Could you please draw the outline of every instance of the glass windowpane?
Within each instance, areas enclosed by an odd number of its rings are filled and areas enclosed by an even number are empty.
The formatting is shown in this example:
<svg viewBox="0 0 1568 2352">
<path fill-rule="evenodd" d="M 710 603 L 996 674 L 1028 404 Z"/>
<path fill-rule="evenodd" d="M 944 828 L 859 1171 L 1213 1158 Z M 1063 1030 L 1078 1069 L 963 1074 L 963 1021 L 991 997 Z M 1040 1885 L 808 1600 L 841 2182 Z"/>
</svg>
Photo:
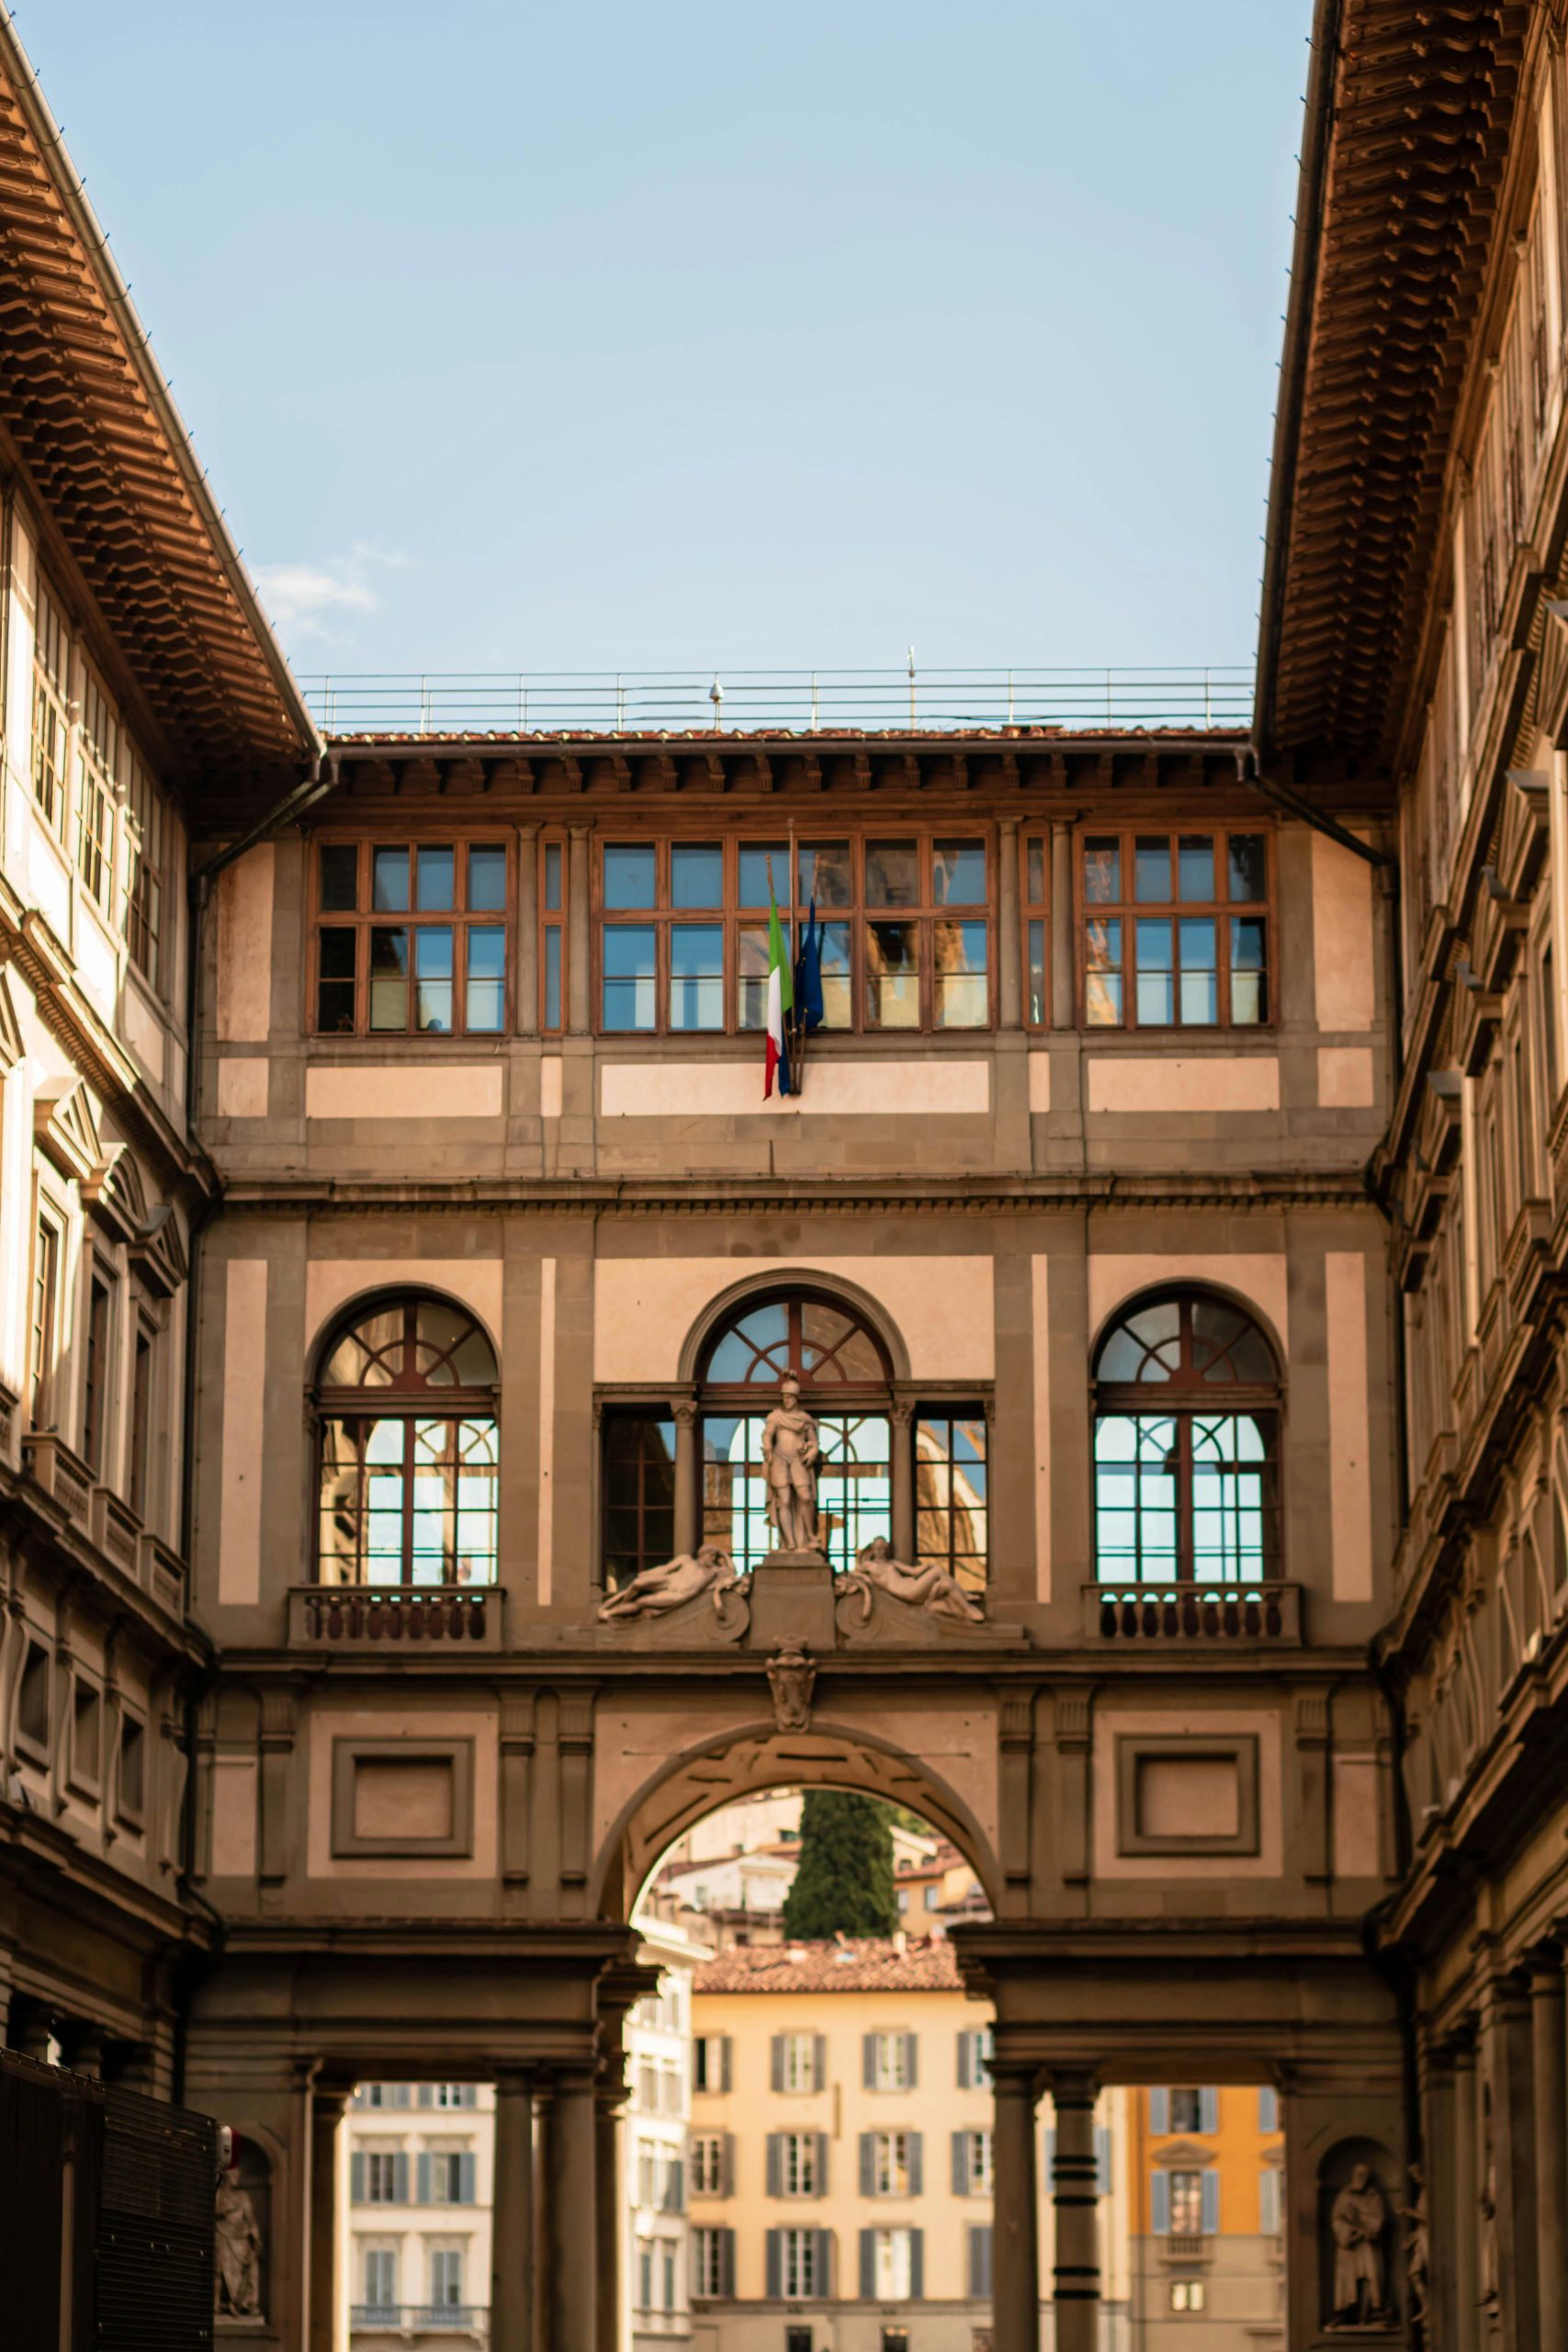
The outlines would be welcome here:
<svg viewBox="0 0 1568 2352">
<path fill-rule="evenodd" d="M 418 927 L 413 933 L 415 978 L 416 1028 L 423 1033 L 446 1033 L 451 1031 L 453 1016 L 453 933 L 449 925 L 424 925 Z"/>
<path fill-rule="evenodd" d="M 1265 837 L 1258 833 L 1231 833 L 1227 844 L 1228 896 L 1232 901 L 1262 902 L 1267 891 Z"/>
<path fill-rule="evenodd" d="M 723 984 L 723 929 L 721 925 L 676 923 L 670 927 L 670 1026 L 671 1030 L 722 1030 L 724 1023 Z"/>
<path fill-rule="evenodd" d="M 766 929 L 751 927 L 738 931 L 737 1027 L 745 1030 L 760 1030 L 765 1027 L 769 951 L 769 937 Z"/>
<path fill-rule="evenodd" d="M 1116 903 L 1122 899 L 1120 842 L 1114 837 L 1087 837 L 1084 842 L 1084 898 L 1088 903 Z"/>
<path fill-rule="evenodd" d="M 563 883 L 562 875 L 563 860 L 561 844 L 552 842 L 546 845 L 544 854 L 544 904 L 547 911 L 558 911 L 561 910 Z"/>
<path fill-rule="evenodd" d="M 502 1029 L 504 1017 L 505 934 L 504 927 L 471 925 L 467 933 L 466 1025 L 469 1032 L 496 1033 Z"/>
<path fill-rule="evenodd" d="M 416 870 L 416 906 L 421 910 L 446 911 L 454 907 L 456 854 L 453 846 L 429 847 L 422 845 L 415 850 Z"/>
<path fill-rule="evenodd" d="M 319 853 L 320 904 L 323 912 L 355 911 L 357 908 L 358 846 L 355 843 L 322 844 Z"/>
<path fill-rule="evenodd" d="M 987 899 L 985 842 L 979 841 L 938 840 L 932 847 L 932 903 L 937 905 L 984 906 Z"/>
<path fill-rule="evenodd" d="M 656 905 L 656 852 L 652 845 L 608 845 L 604 852 L 604 904 L 609 909 L 650 910 Z"/>
<path fill-rule="evenodd" d="M 1086 1018 L 1089 1026 L 1119 1025 L 1122 1019 L 1123 1006 L 1122 950 L 1122 925 L 1120 918 L 1091 919 L 1086 931 Z"/>
<path fill-rule="evenodd" d="M 745 909 L 766 908 L 770 905 L 770 865 L 773 892 L 782 906 L 787 904 L 789 892 L 789 852 L 787 842 L 743 842 L 739 849 L 739 904 Z"/>
<path fill-rule="evenodd" d="M 1036 836 L 1029 839 L 1026 847 L 1026 902 L 1033 906 L 1043 906 L 1048 903 L 1046 878 L 1046 843 L 1043 838 Z"/>
<path fill-rule="evenodd" d="M 919 860 L 918 844 L 911 841 L 873 841 L 865 844 L 865 901 L 868 906 L 911 907 L 919 904 Z"/>
<path fill-rule="evenodd" d="M 1212 918 L 1183 918 L 1179 926 L 1180 969 L 1179 992 L 1179 1019 L 1184 1025 L 1212 1025 L 1218 1021 L 1218 985 L 1216 963 L 1216 926 Z"/>
<path fill-rule="evenodd" d="M 407 1030 L 408 1023 L 409 933 L 406 929 L 392 929 L 376 926 L 370 933 L 370 991 L 369 1025 L 372 1031 Z"/>
<path fill-rule="evenodd" d="M 919 1026 L 919 977 L 917 924 L 911 923 L 867 923 L 864 927 L 865 953 L 865 1013 L 868 1025 L 876 1028 L 913 1029 Z"/>
<path fill-rule="evenodd" d="M 469 910 L 475 912 L 504 912 L 506 902 L 506 852 L 500 845 L 475 845 L 468 848 L 467 859 L 467 904 Z"/>
<path fill-rule="evenodd" d="M 1136 1013 L 1139 1025 L 1168 1025 L 1173 1022 L 1172 926 L 1168 920 L 1142 918 L 1136 922 Z"/>
<path fill-rule="evenodd" d="M 819 923 L 819 955 L 824 1012 L 823 1028 L 836 1030 L 850 1030 L 853 1024 L 852 926 L 846 922 L 833 922 Z"/>
<path fill-rule="evenodd" d="M 407 847 L 378 847 L 372 850 L 373 884 L 372 905 L 376 911 L 405 911 L 409 906 L 409 852 Z"/>
<path fill-rule="evenodd" d="M 671 904 L 677 909 L 717 909 L 723 906 L 723 854 L 720 845 L 677 843 L 671 847 Z"/>
<path fill-rule="evenodd" d="M 608 1031 L 652 1031 L 656 1024 L 655 990 L 656 931 L 652 925 L 608 924 L 603 932 L 604 989 L 603 1026 Z"/>
<path fill-rule="evenodd" d="M 1187 903 L 1212 901 L 1215 898 L 1213 842 L 1212 837 L 1188 835 L 1179 838 L 1179 895 Z"/>
<path fill-rule="evenodd" d="M 807 909 L 814 897 L 818 911 L 852 907 L 853 901 L 852 875 L 850 844 L 843 841 L 799 846 L 798 854 L 800 885 L 798 904 Z"/>
<path fill-rule="evenodd" d="M 987 925 L 982 922 L 936 922 L 932 927 L 935 967 L 934 1017 L 937 1027 L 984 1027 L 989 1017 L 987 974 Z"/>
<path fill-rule="evenodd" d="M 558 926 L 551 926 L 544 932 L 544 1025 L 548 1031 L 561 1028 L 561 1000 L 562 979 L 561 958 L 561 933 Z"/>
<path fill-rule="evenodd" d="M 1047 974 L 1044 922 L 1039 920 L 1030 920 L 1027 928 L 1028 989 L 1026 1018 L 1031 1026 L 1044 1026 L 1047 1018 L 1046 991 Z"/>
<path fill-rule="evenodd" d="M 1168 903 L 1172 898 L 1170 843 L 1165 836 L 1138 836 L 1134 845 L 1134 896 L 1141 903 Z"/>
</svg>

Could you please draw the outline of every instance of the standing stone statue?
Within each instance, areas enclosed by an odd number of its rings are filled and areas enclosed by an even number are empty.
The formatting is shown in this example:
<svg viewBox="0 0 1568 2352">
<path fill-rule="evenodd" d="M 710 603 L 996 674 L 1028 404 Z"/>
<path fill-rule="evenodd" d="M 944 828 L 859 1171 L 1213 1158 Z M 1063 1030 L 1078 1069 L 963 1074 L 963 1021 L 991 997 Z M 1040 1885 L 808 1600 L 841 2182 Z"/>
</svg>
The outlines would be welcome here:
<svg viewBox="0 0 1568 2352">
<path fill-rule="evenodd" d="M 1399 2208 L 1400 2216 L 1408 2225 L 1405 2261 L 1405 2275 L 1409 2290 L 1412 2317 L 1424 2322 L 1427 2317 L 1430 2268 L 1429 2222 L 1424 2174 L 1420 2165 L 1410 2165 L 1411 2202 Z"/>
<path fill-rule="evenodd" d="M 238 2169 L 231 2166 L 220 2176 L 215 2199 L 215 2307 L 218 2314 L 241 2319 L 262 2318 L 260 2296 L 261 2235 L 249 2193 L 241 2186 Z"/>
<path fill-rule="evenodd" d="M 1335 2250 L 1332 2326 L 1363 2326 L 1387 2318 L 1384 2265 L 1381 2244 L 1388 2225 L 1388 2209 L 1381 2189 L 1368 2165 L 1356 2165 L 1347 2186 L 1338 2192 L 1329 2214 Z"/>
<path fill-rule="evenodd" d="M 780 1401 L 764 1421 L 760 1445 L 768 1488 L 768 1517 L 777 1534 L 778 1548 L 790 1553 L 818 1549 L 817 1483 L 820 1453 L 817 1421 L 800 1401 L 800 1384 L 791 1374 L 781 1382 Z"/>
</svg>

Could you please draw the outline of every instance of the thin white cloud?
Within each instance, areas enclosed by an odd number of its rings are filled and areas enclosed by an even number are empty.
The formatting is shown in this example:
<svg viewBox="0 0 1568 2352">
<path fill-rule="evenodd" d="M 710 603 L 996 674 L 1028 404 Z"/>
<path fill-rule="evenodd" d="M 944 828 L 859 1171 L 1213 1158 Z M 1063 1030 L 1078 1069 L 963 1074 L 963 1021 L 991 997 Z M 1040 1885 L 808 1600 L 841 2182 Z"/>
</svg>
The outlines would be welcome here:
<svg viewBox="0 0 1568 2352">
<path fill-rule="evenodd" d="M 379 601 L 367 576 L 371 571 L 405 568 L 412 560 L 397 551 L 357 543 L 345 557 L 319 563 L 285 563 L 257 567 L 256 586 L 274 622 L 307 635 L 329 635 L 333 621 L 341 616 L 376 612 Z"/>
</svg>

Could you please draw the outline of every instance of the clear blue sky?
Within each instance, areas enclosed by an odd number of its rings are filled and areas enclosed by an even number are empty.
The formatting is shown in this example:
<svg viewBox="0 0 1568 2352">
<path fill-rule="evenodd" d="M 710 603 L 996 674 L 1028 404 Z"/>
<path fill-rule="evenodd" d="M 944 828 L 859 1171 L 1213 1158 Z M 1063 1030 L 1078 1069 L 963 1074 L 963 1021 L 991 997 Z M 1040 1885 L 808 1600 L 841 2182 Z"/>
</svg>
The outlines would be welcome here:
<svg viewBox="0 0 1568 2352">
<path fill-rule="evenodd" d="M 708 0 L 30 0 L 17 21 L 248 561 L 299 669 L 511 669 L 897 663 L 912 640 L 923 663 L 1213 662 L 1250 660 L 1309 23 L 1308 0 L 791 0 L 787 6 Z"/>
</svg>

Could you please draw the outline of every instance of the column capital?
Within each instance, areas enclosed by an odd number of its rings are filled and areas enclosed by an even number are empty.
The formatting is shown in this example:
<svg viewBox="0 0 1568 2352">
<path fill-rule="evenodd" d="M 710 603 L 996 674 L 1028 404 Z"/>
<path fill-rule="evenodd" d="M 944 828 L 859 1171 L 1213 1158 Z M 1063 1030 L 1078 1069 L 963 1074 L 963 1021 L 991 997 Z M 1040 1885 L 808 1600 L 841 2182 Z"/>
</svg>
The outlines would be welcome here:
<svg viewBox="0 0 1568 2352">
<path fill-rule="evenodd" d="M 1041 2069 L 1038 2059 L 995 2052 L 986 2062 L 995 2094 L 998 2098 L 1016 2098 L 1027 2096 L 1033 2103 L 1038 2103 Z"/>
</svg>

